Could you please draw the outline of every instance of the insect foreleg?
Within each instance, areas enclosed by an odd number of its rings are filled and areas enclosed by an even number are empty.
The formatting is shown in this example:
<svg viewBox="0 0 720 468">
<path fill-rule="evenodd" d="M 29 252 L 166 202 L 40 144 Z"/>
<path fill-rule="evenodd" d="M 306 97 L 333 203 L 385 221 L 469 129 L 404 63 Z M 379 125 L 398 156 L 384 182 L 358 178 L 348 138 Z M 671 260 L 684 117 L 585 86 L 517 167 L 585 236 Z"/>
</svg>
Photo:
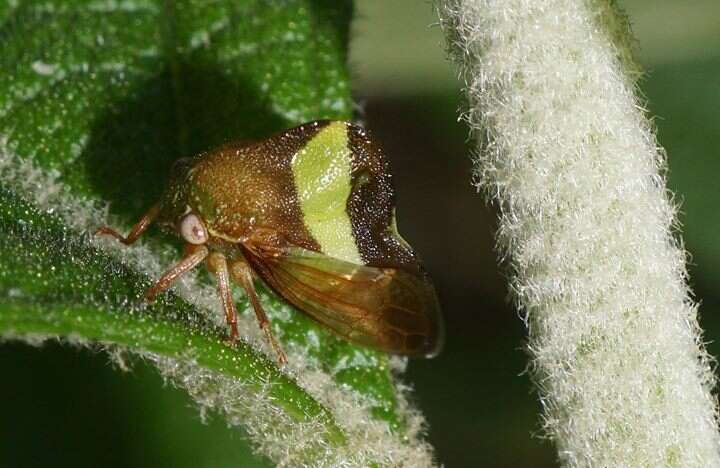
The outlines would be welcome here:
<svg viewBox="0 0 720 468">
<path fill-rule="evenodd" d="M 185 244 L 185 256 L 177 263 L 163 274 L 159 280 L 150 288 L 145 292 L 144 296 L 147 301 L 152 301 L 158 294 L 166 289 L 181 276 L 192 269 L 204 260 L 208 254 L 208 250 L 206 246 L 201 245 Z"/>
<path fill-rule="evenodd" d="M 230 338 L 231 342 L 236 342 L 239 336 L 237 326 L 237 313 L 235 304 L 232 298 L 229 280 L 229 275 L 226 257 L 222 253 L 216 252 L 211 252 L 208 258 L 208 269 L 217 276 L 218 284 L 218 290 L 222 303 L 227 323 L 230 328 Z"/>
<path fill-rule="evenodd" d="M 236 260 L 230 266 L 230 273 L 233 279 L 241 285 L 245 290 L 254 310 L 260 327 L 263 331 L 269 343 L 277 355 L 279 365 L 283 365 L 287 363 L 287 357 L 280 346 L 275 339 L 270 328 L 270 323 L 258 299 L 252 277 L 252 270 L 244 260 Z"/>
<path fill-rule="evenodd" d="M 95 231 L 94 235 L 109 235 L 115 238 L 124 244 L 129 245 L 135 242 L 157 217 L 161 208 L 159 202 L 150 208 L 132 228 L 128 235 L 126 237 L 121 235 L 121 234 L 107 226 L 103 226 Z"/>
</svg>

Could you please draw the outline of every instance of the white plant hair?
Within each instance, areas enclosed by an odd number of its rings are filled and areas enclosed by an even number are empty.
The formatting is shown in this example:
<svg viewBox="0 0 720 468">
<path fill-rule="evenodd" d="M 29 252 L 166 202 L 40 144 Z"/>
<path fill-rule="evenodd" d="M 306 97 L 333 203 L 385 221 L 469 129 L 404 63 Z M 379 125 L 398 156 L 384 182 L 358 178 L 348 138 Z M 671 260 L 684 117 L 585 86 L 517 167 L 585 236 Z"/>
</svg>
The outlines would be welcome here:
<svg viewBox="0 0 720 468">
<path fill-rule="evenodd" d="M 528 327 L 531 367 L 540 394 L 545 432 L 556 444 L 561 462 L 566 467 L 720 467 L 720 443 L 712 361 L 705 350 L 697 320 L 697 310 L 688 287 L 684 248 L 675 233 L 676 210 L 665 184 L 665 158 L 636 91 L 627 23 L 611 2 L 599 0 L 439 0 L 437 6 L 449 48 L 460 68 L 469 107 L 466 117 L 477 146 L 476 175 L 478 187 L 499 207 L 498 248 L 511 270 L 510 288 Z"/>
</svg>

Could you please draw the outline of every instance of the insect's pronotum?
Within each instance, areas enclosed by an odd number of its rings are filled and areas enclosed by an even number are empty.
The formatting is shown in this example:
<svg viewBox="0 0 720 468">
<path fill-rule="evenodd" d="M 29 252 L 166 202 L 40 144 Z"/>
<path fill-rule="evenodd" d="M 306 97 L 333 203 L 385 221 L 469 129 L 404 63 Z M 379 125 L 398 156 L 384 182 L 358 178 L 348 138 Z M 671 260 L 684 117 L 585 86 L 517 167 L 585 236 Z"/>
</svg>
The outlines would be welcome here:
<svg viewBox="0 0 720 468">
<path fill-rule="evenodd" d="M 266 315 L 259 303 L 253 281 L 255 276 L 303 313 L 349 341 L 391 353 L 432 356 L 439 352 L 443 339 L 443 322 L 435 290 L 412 249 L 397 232 L 394 214 L 394 195 L 386 159 L 364 129 L 345 121 L 315 121 L 284 131 L 262 141 L 230 143 L 192 158 L 179 160 L 172 169 L 168 187 L 161 198 L 124 237 L 109 227 L 98 228 L 97 233 L 111 235 L 129 246 L 155 221 L 165 230 L 179 235 L 185 242 L 183 258 L 171 268 L 144 294 L 150 301 L 182 275 L 204 261 L 216 279 L 232 342 L 238 339 L 236 308 L 229 289 L 232 280 L 245 289 L 260 326 L 282 365 L 287 357 L 273 336 Z"/>
</svg>

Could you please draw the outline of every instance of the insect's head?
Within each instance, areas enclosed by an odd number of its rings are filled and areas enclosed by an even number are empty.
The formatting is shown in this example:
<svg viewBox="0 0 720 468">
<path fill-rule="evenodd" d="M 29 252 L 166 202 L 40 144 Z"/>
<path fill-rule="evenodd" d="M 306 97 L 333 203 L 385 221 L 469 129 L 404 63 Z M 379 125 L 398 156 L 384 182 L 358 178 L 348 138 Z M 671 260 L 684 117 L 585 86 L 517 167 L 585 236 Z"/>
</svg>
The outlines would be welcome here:
<svg viewBox="0 0 720 468">
<path fill-rule="evenodd" d="M 198 245 L 206 243 L 210 237 L 203 217 L 190 207 L 191 176 L 194 158 L 182 158 L 175 163 L 171 170 L 168 185 L 160 201 L 160 212 L 158 216 L 158 225 L 167 232 L 177 234 L 187 242 Z"/>
</svg>

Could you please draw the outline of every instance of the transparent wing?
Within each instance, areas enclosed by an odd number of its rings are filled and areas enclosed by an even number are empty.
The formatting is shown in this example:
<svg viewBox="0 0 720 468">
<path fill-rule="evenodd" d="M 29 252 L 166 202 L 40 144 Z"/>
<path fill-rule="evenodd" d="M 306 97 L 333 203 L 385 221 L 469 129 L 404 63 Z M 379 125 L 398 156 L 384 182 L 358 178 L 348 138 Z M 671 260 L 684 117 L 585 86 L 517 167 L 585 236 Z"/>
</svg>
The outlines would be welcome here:
<svg viewBox="0 0 720 468">
<path fill-rule="evenodd" d="M 265 251 L 261 246 L 244 245 L 245 256 L 253 268 L 268 285 L 289 302 L 315 320 L 349 341 L 390 353 L 432 356 L 438 353 L 442 345 L 444 331 L 438 301 L 434 288 L 423 272 L 392 268 L 381 268 L 354 264 L 295 246 Z"/>
</svg>

